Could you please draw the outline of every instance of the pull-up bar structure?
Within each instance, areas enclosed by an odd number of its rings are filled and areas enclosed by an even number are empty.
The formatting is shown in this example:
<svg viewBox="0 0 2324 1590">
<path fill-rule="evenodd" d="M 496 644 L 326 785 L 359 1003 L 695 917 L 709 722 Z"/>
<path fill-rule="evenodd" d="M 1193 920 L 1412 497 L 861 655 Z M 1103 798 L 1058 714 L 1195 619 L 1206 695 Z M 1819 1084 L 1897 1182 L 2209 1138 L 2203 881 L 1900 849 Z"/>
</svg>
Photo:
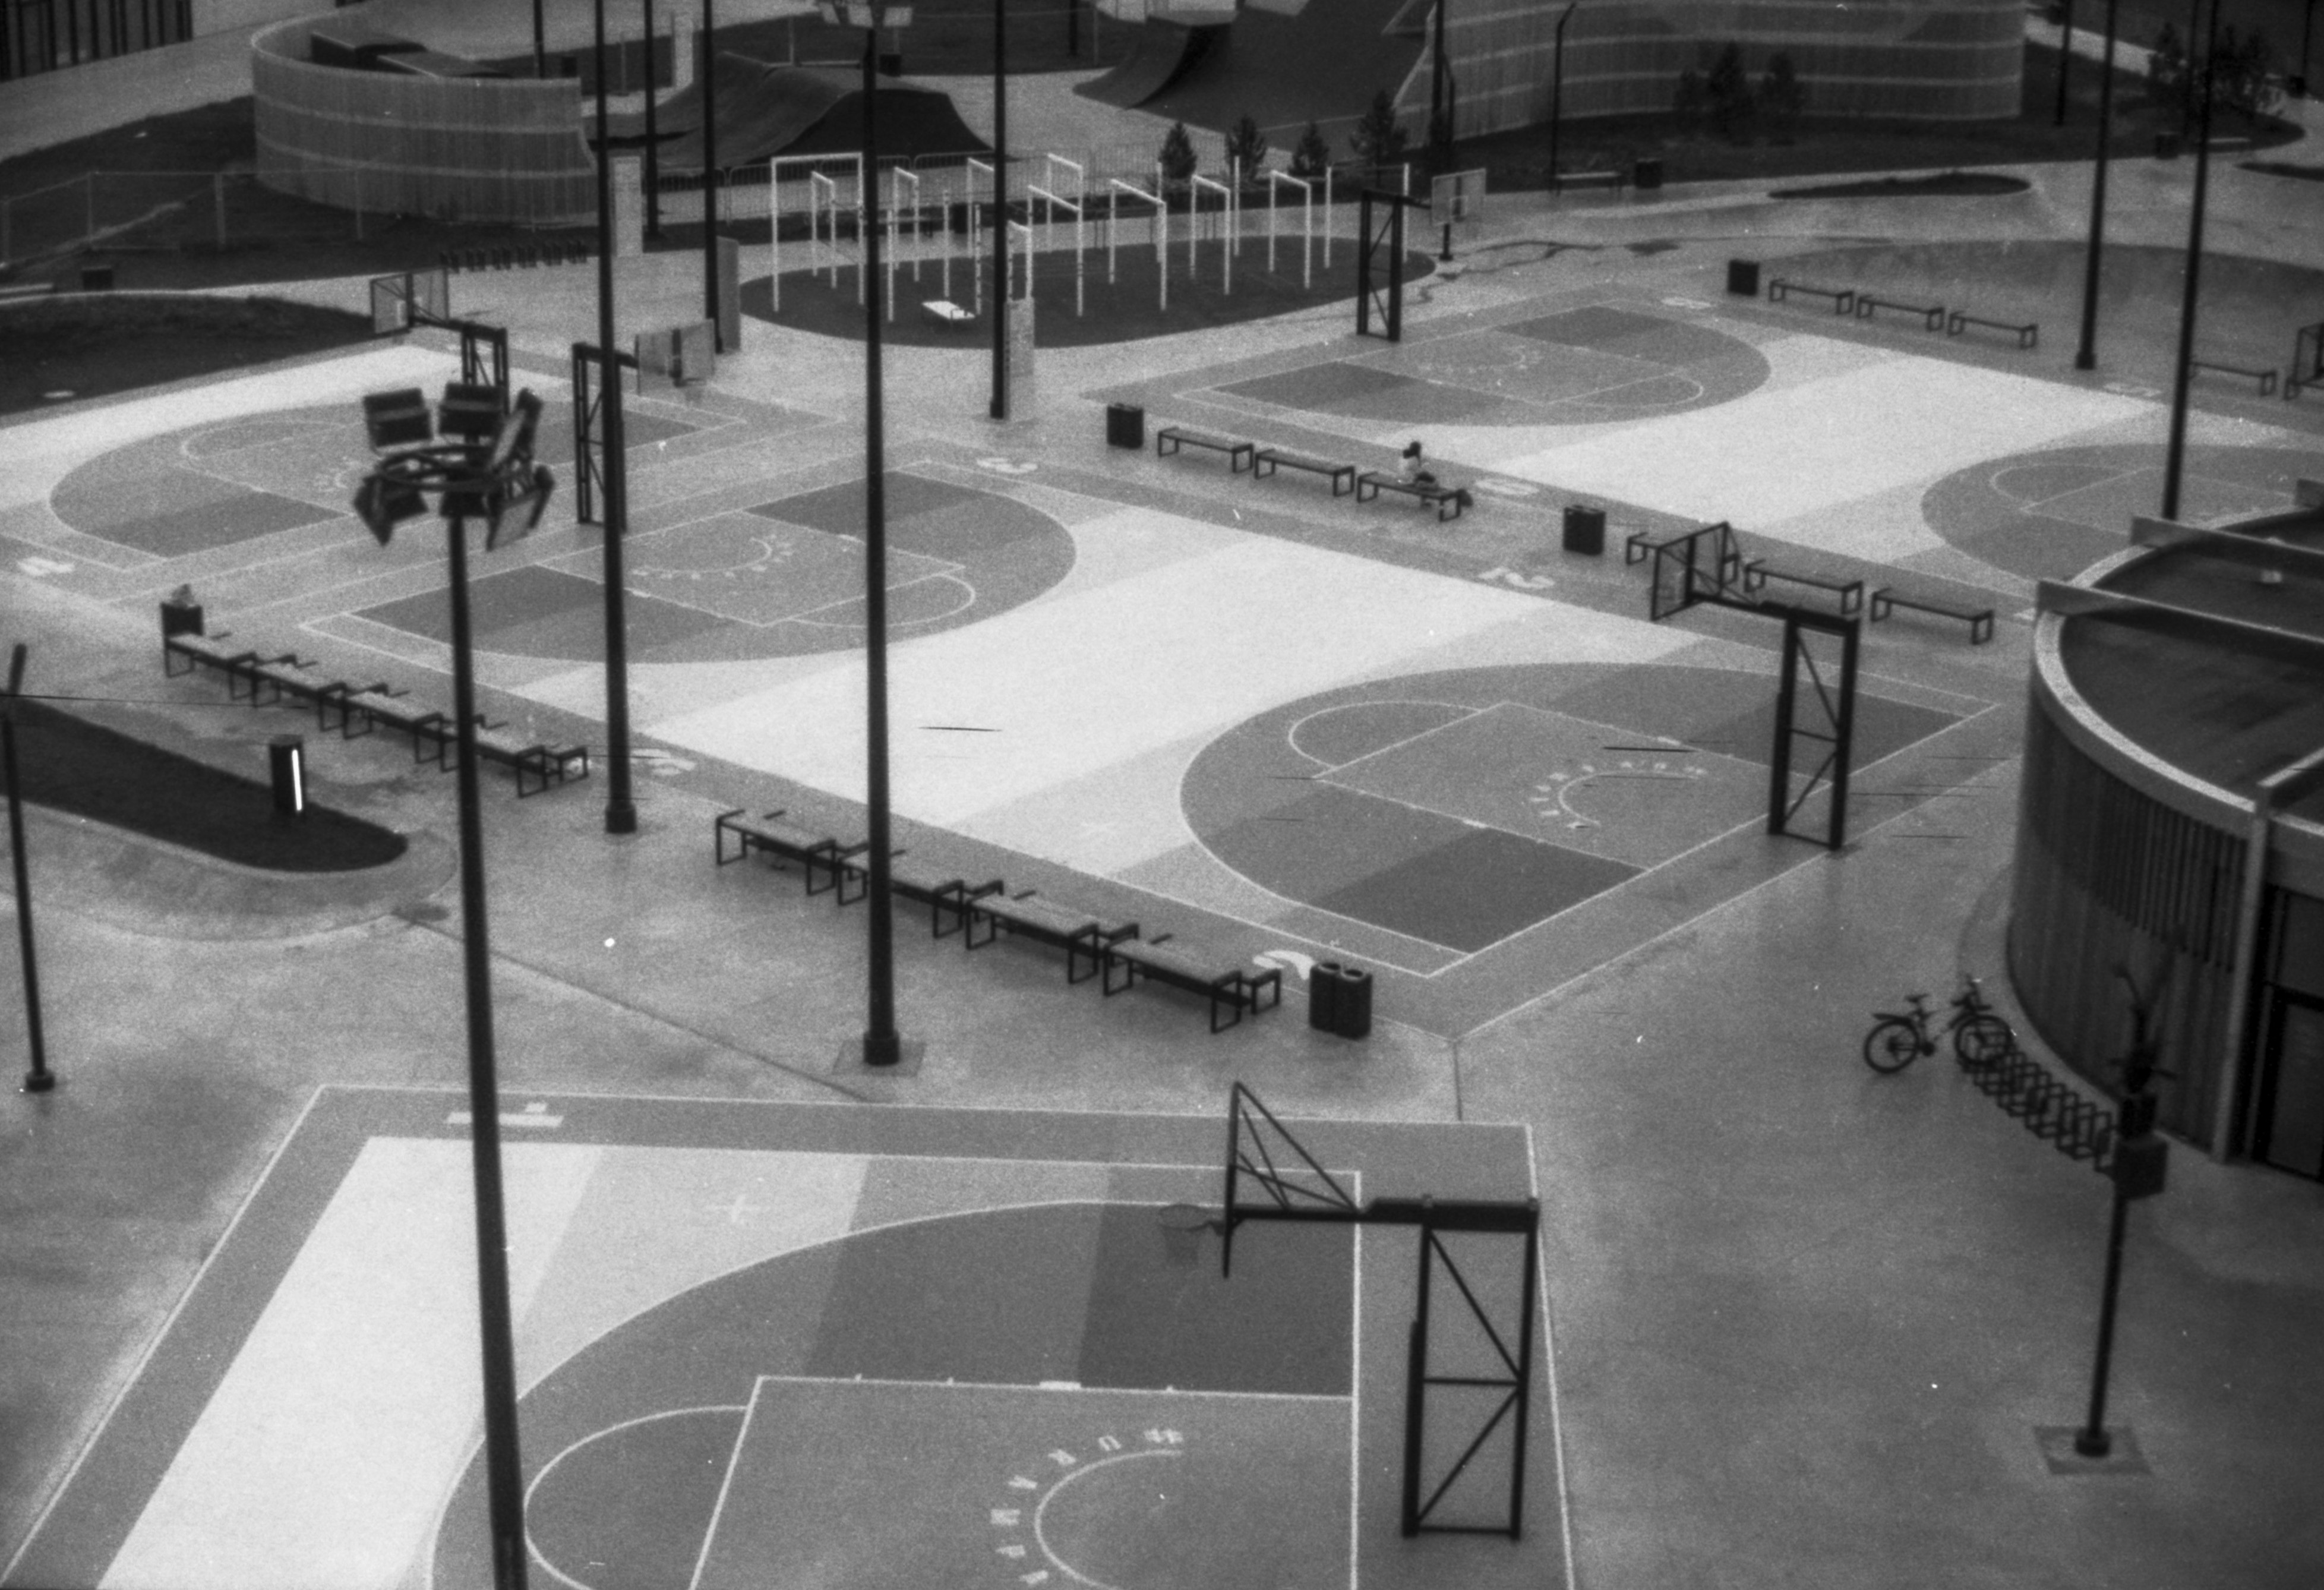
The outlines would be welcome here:
<svg viewBox="0 0 2324 1590">
<path fill-rule="evenodd" d="M 1229 229 L 1232 221 L 1232 190 L 1223 183 L 1194 172 L 1191 177 L 1188 276 L 1191 283 L 1197 279 L 1196 249 L 1200 229 L 1199 217 L 1200 193 L 1204 188 L 1218 192 L 1222 199 L 1222 295 L 1231 296 L 1232 236 Z"/>
<path fill-rule="evenodd" d="M 1120 179 L 1108 179 L 1114 196 L 1108 213 L 1109 287 L 1115 282 L 1116 252 L 1115 245 L 1120 196 L 1124 194 L 1154 207 L 1155 244 L 1159 276 L 1159 308 L 1167 312 L 1167 205 L 1158 187 L 1151 193 Z"/>
<path fill-rule="evenodd" d="M 1534 1327 L 1539 1283 L 1539 1199 L 1496 1200 L 1382 1197 L 1360 1204 L 1245 1086 L 1237 1082 L 1231 1091 L 1223 1199 L 1222 1275 L 1231 1277 L 1234 1229 L 1248 1220 L 1417 1228 L 1418 1283 L 1408 1343 L 1399 1532 L 1407 1539 L 1423 1533 L 1484 1533 L 1520 1539 L 1535 1347 Z M 1447 1273 L 1505 1375 L 1436 1373 L 1430 1359 L 1430 1315 L 1434 1278 L 1439 1268 Z M 1519 1239 L 1521 1278 L 1514 1321 L 1494 1318 L 1442 1239 L 1445 1234 L 1493 1234 Z M 1499 1391 L 1491 1411 L 1436 1484 L 1424 1495 L 1428 1396 L 1434 1387 Z M 1508 1480 L 1505 1522 L 1433 1521 L 1487 1441 L 1508 1422 Z"/>
<path fill-rule="evenodd" d="M 1268 270 L 1271 275 L 1276 269 L 1276 244 L 1277 230 L 1277 201 L 1282 186 L 1296 187 L 1301 192 L 1303 209 L 1303 289 L 1312 289 L 1314 228 L 1314 185 L 1312 180 L 1293 176 L 1286 172 L 1268 171 L 1269 186 Z"/>
<path fill-rule="evenodd" d="M 1083 208 L 1079 202 L 1065 199 L 1044 187 L 1028 184 L 1028 198 L 1038 198 L 1052 207 L 1050 214 L 1045 217 L 1054 224 L 1054 208 L 1063 208 L 1071 211 L 1074 218 L 1074 237 L 1075 312 L 1078 319 L 1084 313 L 1084 241 Z M 1028 242 L 1028 293 L 1031 291 L 1032 255 Z"/>
</svg>

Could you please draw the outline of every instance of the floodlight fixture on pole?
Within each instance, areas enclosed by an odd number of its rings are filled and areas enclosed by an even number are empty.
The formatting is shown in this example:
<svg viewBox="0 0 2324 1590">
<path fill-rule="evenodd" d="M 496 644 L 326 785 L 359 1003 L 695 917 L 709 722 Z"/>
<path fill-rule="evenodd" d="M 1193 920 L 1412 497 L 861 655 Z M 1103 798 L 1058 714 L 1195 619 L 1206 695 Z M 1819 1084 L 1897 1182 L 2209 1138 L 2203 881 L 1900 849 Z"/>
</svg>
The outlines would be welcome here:
<svg viewBox="0 0 2324 1590">
<path fill-rule="evenodd" d="M 2085 371 L 2095 368 L 2095 338 L 2109 149 L 2113 65 L 2118 0 L 2107 0 L 2101 74 L 2089 232 L 2088 238 L 2080 341 L 2073 367 Z"/>
<path fill-rule="evenodd" d="M 628 701 L 625 601 L 622 553 L 626 527 L 626 450 L 618 365 L 614 356 L 614 249 L 605 62 L 604 0 L 595 0 L 598 233 L 598 294 L 601 439 L 604 506 L 602 518 L 606 668 L 608 795 L 604 816 L 605 831 L 615 836 L 635 833 L 638 817 L 632 792 L 632 747 Z"/>
<path fill-rule="evenodd" d="M 878 294 L 866 291 L 865 298 L 865 595 L 867 733 L 866 751 L 868 957 L 867 1024 L 862 1040 L 862 1058 L 867 1068 L 894 1067 L 903 1057 L 895 1015 L 886 639 L 887 612 L 881 317 Z M 862 65 L 862 166 L 871 203 L 859 227 L 865 273 L 875 277 L 881 273 L 879 152 L 876 71 L 880 28 L 908 24 L 909 5 L 886 5 L 876 0 L 819 0 L 824 22 L 862 28 L 865 33 Z"/>
<path fill-rule="evenodd" d="M 447 387 L 436 419 L 416 388 L 370 395 L 363 400 L 367 433 L 379 462 L 357 489 L 355 510 L 383 547 L 390 543 L 396 523 L 424 515 L 433 495 L 447 531 L 462 919 L 486 1477 L 494 1590 L 526 1590 L 527 1563 L 517 1402 L 482 847 L 472 628 L 467 582 L 467 521 L 482 517 L 493 546 L 512 519 L 519 537 L 537 528 L 554 486 L 553 476 L 532 458 L 542 404 L 529 390 L 503 412 L 494 388 L 456 382 Z"/>
</svg>

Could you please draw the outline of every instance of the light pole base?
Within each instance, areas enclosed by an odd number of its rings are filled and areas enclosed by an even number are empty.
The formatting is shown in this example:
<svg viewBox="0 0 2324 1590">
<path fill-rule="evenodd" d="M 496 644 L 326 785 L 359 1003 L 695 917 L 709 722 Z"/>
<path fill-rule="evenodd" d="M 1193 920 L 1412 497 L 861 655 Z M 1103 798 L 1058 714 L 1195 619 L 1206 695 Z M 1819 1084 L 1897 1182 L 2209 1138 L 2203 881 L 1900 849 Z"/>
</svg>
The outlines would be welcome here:
<svg viewBox="0 0 2324 1590">
<path fill-rule="evenodd" d="M 897 1037 L 890 1040 L 892 1055 L 883 1059 L 875 1057 L 887 1053 L 886 1047 L 878 1045 L 868 1032 L 862 1037 L 847 1040 L 841 1045 L 833 1068 L 833 1074 L 868 1077 L 894 1077 L 917 1076 L 920 1072 L 926 1049 L 924 1042 Z"/>
<path fill-rule="evenodd" d="M 2036 1427 L 2034 1432 L 2048 1472 L 2054 1476 L 2144 1474 L 2151 1472 L 2131 1426 L 2116 1425 L 2093 1432 L 2086 1425 L 2069 1427 Z M 2085 1449 L 2085 1442 L 2095 1433 L 2098 1439 L 2090 1444 L 2096 1450 Z"/>
<path fill-rule="evenodd" d="M 635 805 L 631 802 L 609 802 L 605 809 L 605 832 L 611 835 L 628 835 L 635 833 L 638 827 L 638 817 Z"/>
<path fill-rule="evenodd" d="M 52 1091 L 56 1084 L 56 1077 L 52 1072 L 39 1070 L 26 1073 L 22 1090 L 27 1093 L 39 1094 Z"/>
<path fill-rule="evenodd" d="M 2096 359 L 2092 354 L 2078 351 L 2074 360 L 2073 367 L 2081 371 L 2090 371 L 2095 369 Z"/>
</svg>

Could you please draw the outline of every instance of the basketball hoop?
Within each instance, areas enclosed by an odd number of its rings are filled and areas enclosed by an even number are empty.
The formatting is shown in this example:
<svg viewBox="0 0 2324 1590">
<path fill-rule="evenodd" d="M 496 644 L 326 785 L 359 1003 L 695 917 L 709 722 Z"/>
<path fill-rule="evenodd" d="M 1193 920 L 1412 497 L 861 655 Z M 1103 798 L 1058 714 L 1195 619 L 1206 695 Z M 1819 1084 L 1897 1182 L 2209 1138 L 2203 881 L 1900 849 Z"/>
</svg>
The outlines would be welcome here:
<svg viewBox="0 0 2324 1590">
<path fill-rule="evenodd" d="M 1175 1203 L 1161 1206 L 1157 1213 L 1157 1222 L 1163 1237 L 1166 1260 L 1173 1266 L 1190 1267 L 1198 1262 L 1203 1233 L 1216 1229 L 1216 1222 L 1205 1207 L 1194 1204 Z"/>
</svg>

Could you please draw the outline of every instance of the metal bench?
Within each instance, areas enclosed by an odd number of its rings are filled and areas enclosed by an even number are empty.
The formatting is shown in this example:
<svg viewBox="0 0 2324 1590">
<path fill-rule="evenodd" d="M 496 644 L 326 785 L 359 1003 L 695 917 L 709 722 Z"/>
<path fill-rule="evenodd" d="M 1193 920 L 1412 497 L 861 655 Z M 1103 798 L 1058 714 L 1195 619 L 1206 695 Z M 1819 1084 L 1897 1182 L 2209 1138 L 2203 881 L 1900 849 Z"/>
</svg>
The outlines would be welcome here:
<svg viewBox="0 0 2324 1590">
<path fill-rule="evenodd" d="M 1959 336 L 1966 327 L 1972 326 L 2009 333 L 2016 337 L 2020 348 L 2034 348 L 2038 342 L 2038 322 L 2017 324 L 1971 315 L 1955 310 L 1949 314 L 1944 328 L 1948 336 Z"/>
<path fill-rule="evenodd" d="M 1860 606 L 1865 585 L 1860 578 L 1840 579 L 1810 573 L 1777 569 L 1763 558 L 1746 560 L 1741 567 L 1742 586 L 1747 594 L 1757 594 L 1771 579 L 1818 588 L 1833 593 L 1839 597 L 1839 613 L 1844 616 L 1855 614 Z"/>
<path fill-rule="evenodd" d="M 2279 373 L 2274 368 L 2256 369 L 2232 365 L 2208 360 L 2190 358 L 2190 369 L 2201 370 L 2257 381 L 2259 396 L 2272 396 L 2275 393 Z"/>
<path fill-rule="evenodd" d="M 1360 504 L 1375 501 L 1383 490 L 1415 498 L 1421 505 L 1436 505 L 1440 522 L 1459 518 L 1462 509 L 1465 495 L 1457 488 L 1438 485 L 1427 485 L 1405 481 L 1399 476 L 1368 470 L 1359 475 L 1356 480 L 1356 497 Z"/>
<path fill-rule="evenodd" d="M 1551 191 L 1559 191 L 1567 187 L 1603 187 L 1618 191 L 1628 184 L 1628 174 L 1620 169 L 1613 167 L 1550 175 L 1548 184 Z"/>
<path fill-rule="evenodd" d="M 964 943 L 971 950 L 993 942 L 1001 930 L 1065 949 L 1068 984 L 1081 982 L 1102 974 L 1103 951 L 1107 944 L 1137 932 L 1136 924 L 1110 928 L 1089 912 L 1038 898 L 1038 891 L 1028 890 L 1013 896 L 1002 892 L 969 903 Z M 982 938 L 976 934 L 980 924 L 985 929 Z"/>
<path fill-rule="evenodd" d="M 1784 302 L 1791 294 L 1801 293 L 1832 300 L 1835 314 L 1846 315 L 1853 311 L 1855 301 L 1855 289 L 1828 289 L 1776 276 L 1769 282 L 1767 291 L 1770 303 Z"/>
<path fill-rule="evenodd" d="M 1005 884 L 998 877 L 973 885 L 959 875 L 912 859 L 907 847 L 892 851 L 888 872 L 891 893 L 930 907 L 933 938 L 965 929 L 972 901 L 1005 892 Z M 838 853 L 837 903 L 845 905 L 865 898 L 871 879 L 868 841 Z"/>
<path fill-rule="evenodd" d="M 1893 609 L 1902 607 L 1969 623 L 1973 645 L 1990 639 L 1994 626 L 1993 608 L 1972 608 L 1926 596 L 1903 594 L 1889 587 L 1881 587 L 1871 592 L 1868 616 L 1873 623 L 1890 617 Z"/>
<path fill-rule="evenodd" d="M 925 300 L 921 307 L 923 319 L 948 328 L 961 327 L 973 322 L 976 318 L 973 312 L 959 305 L 945 300 Z"/>
<path fill-rule="evenodd" d="M 1176 456 L 1185 445 L 1227 454 L 1232 474 L 1252 467 L 1255 445 L 1248 441 L 1213 436 L 1170 425 L 1157 431 L 1156 441 L 1157 457 Z"/>
<path fill-rule="evenodd" d="M 776 809 L 753 818 L 747 818 L 747 809 L 737 809 L 720 814 L 714 822 L 715 859 L 721 865 L 746 859 L 753 854 L 765 857 L 770 866 L 790 862 L 799 864 L 805 875 L 806 892 L 810 895 L 837 888 L 842 846 L 835 837 L 783 821 L 787 809 Z M 826 874 L 828 881 L 817 887 L 817 872 Z M 733 854 L 728 854 L 727 840 L 731 835 L 735 842 Z"/>
<path fill-rule="evenodd" d="M 1860 319 L 1871 319 L 1877 310 L 1886 309 L 1921 317 L 1927 330 L 1939 330 L 1944 323 L 1946 312 L 1941 305 L 1933 306 L 1915 304 L 1864 294 L 1857 297 L 1854 307 L 1855 317 Z"/>
<path fill-rule="evenodd" d="M 261 660 L 238 671 L 244 689 L 238 692 L 235 688 L 236 672 L 228 674 L 230 698 L 241 694 L 254 707 L 278 703 L 287 699 L 311 703 L 319 691 L 328 687 L 312 670 L 317 665 L 312 660 L 301 661 L 293 653 L 276 658 Z"/>
<path fill-rule="evenodd" d="M 1351 464 L 1336 463 L 1292 453 L 1270 447 L 1259 448 L 1254 453 L 1251 471 L 1255 479 L 1271 476 L 1279 466 L 1329 477 L 1333 496 L 1346 495 L 1355 489 L 1356 467 Z"/>
<path fill-rule="evenodd" d="M 1254 975 L 1239 964 L 1224 971 L 1215 970 L 1221 957 L 1203 953 L 1166 933 L 1148 940 L 1137 936 L 1134 923 L 1129 933 L 1104 945 L 1102 950 L 1102 989 L 1108 996 L 1128 990 L 1140 978 L 1162 982 L 1207 997 L 1211 1031 L 1214 1034 L 1239 1023 L 1247 1010 L 1253 1014 L 1281 1003 L 1281 972 L 1272 966 Z M 1222 1011 L 1229 1012 L 1226 1021 L 1220 1020 Z"/>
</svg>

